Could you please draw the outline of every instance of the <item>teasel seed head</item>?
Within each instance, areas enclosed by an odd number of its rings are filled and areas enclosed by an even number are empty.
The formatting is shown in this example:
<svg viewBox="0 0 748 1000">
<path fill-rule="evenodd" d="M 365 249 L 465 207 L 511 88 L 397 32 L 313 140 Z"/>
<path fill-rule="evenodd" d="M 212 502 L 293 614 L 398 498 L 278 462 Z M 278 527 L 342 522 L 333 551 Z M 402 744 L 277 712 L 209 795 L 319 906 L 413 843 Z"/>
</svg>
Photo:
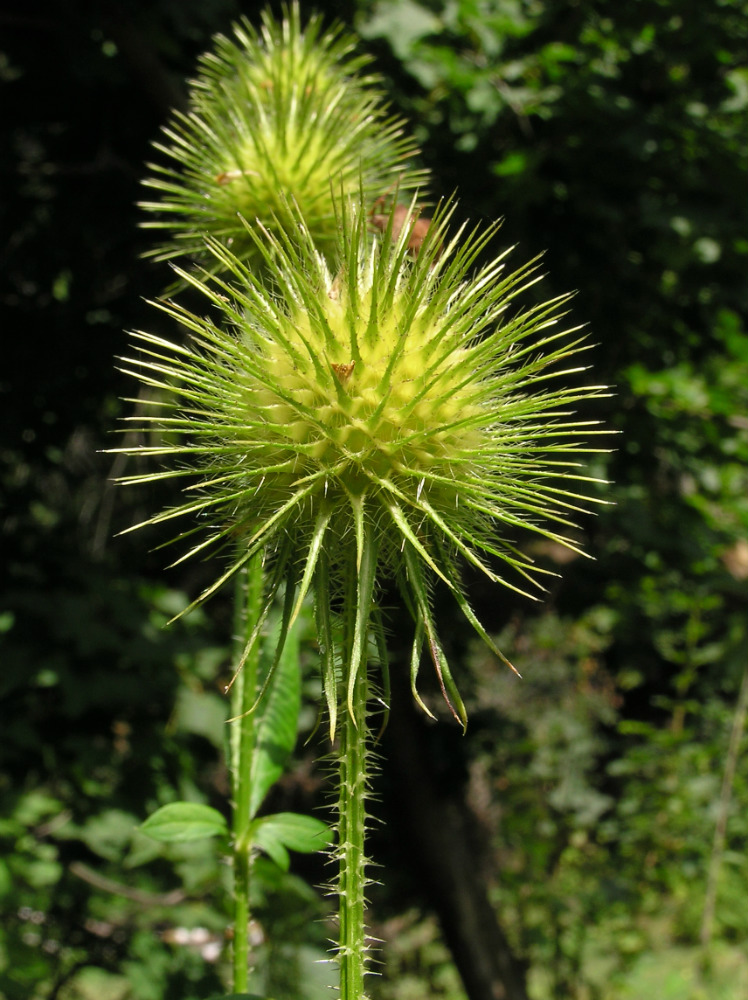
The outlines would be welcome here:
<svg viewBox="0 0 748 1000">
<path fill-rule="evenodd" d="M 212 236 L 251 266 L 262 266 L 263 258 L 242 220 L 263 225 L 272 233 L 297 225 L 297 209 L 318 248 L 329 253 L 335 244 L 334 193 L 342 189 L 350 195 L 362 194 L 369 205 L 396 187 L 405 192 L 423 184 L 427 174 L 410 166 L 417 149 L 404 132 L 403 122 L 390 116 L 376 76 L 364 72 L 370 57 L 355 54 L 355 39 L 338 28 L 324 30 L 320 16 L 312 16 L 303 27 L 298 3 L 291 4 L 279 24 L 266 10 L 259 31 L 245 19 L 234 26 L 233 37 L 216 36 L 214 49 L 201 58 L 197 78 L 192 82 L 187 113 L 176 112 L 160 143 L 155 144 L 161 159 L 149 165 L 151 176 L 143 183 L 159 197 L 140 203 L 154 217 L 142 225 L 161 232 L 166 238 L 149 254 L 157 259 L 192 258 L 211 268 L 219 267 L 219 258 L 206 251 L 205 236 Z"/>
<path fill-rule="evenodd" d="M 166 477 L 185 481 L 184 501 L 146 523 L 188 519 L 182 538 L 193 538 L 195 516 L 204 528 L 182 559 L 226 547 L 231 555 L 227 570 L 196 601 L 204 600 L 259 552 L 265 560 L 268 604 L 285 584 L 284 622 L 293 620 L 308 592 L 314 593 L 331 729 L 366 657 L 372 629 L 379 646 L 385 701 L 388 693 L 386 648 L 377 601 L 383 579 L 395 579 L 415 624 L 410 675 L 414 695 L 423 645 L 427 646 L 450 710 L 465 725 L 465 710 L 442 648 L 432 606 L 432 588 L 437 580 L 447 587 L 477 633 L 504 659 L 473 611 L 462 583 L 462 566 L 470 565 L 492 582 L 533 596 L 543 575 L 511 540 L 523 528 L 575 550 L 574 520 L 598 500 L 597 481 L 585 472 L 584 461 L 602 431 L 595 420 L 577 416 L 577 408 L 607 393 L 605 386 L 579 384 L 577 355 L 588 346 L 584 334 L 563 324 L 568 295 L 519 309 L 514 300 L 540 279 L 537 259 L 508 273 L 504 254 L 476 267 L 497 229 L 448 232 L 452 208 L 438 208 L 414 260 L 407 225 L 394 240 L 395 211 L 374 239 L 365 206 L 357 199 L 342 199 L 337 213 L 338 239 L 331 267 L 310 230 L 297 218 L 293 238 L 255 223 L 245 229 L 255 249 L 277 269 L 272 292 L 217 238 L 205 244 L 222 275 L 181 275 L 206 297 L 212 313 L 202 318 L 169 301 L 159 307 L 190 333 L 188 343 L 170 342 L 149 332 L 134 335 L 140 350 L 126 366 L 139 380 L 172 395 L 171 409 L 155 401 L 151 415 L 133 421 L 168 432 L 164 443 L 125 450 L 171 463 L 164 471 L 129 478 L 137 483 Z M 341 607 L 355 619 L 344 656 L 335 647 L 336 617 Z"/>
</svg>

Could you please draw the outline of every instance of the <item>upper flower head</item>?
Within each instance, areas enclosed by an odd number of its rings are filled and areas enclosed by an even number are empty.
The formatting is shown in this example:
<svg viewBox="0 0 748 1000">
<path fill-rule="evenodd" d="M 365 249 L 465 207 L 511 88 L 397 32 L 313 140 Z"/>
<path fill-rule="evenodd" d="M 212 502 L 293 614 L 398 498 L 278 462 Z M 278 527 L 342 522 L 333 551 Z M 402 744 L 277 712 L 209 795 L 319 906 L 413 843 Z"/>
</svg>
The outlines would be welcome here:
<svg viewBox="0 0 748 1000">
<path fill-rule="evenodd" d="M 234 40 L 218 35 L 214 50 L 201 57 L 199 74 L 192 86 L 187 114 L 176 113 L 172 123 L 164 130 L 167 142 L 155 145 L 168 164 L 150 164 L 153 176 L 144 182 L 161 197 L 141 205 L 159 216 L 143 225 L 168 232 L 167 240 L 153 252 L 159 260 L 187 254 L 215 266 L 217 261 L 205 252 L 204 235 L 212 235 L 231 248 L 234 255 L 256 264 L 261 258 L 242 220 L 258 221 L 274 232 L 297 224 L 291 207 L 297 206 L 318 248 L 331 251 L 336 236 L 332 187 L 357 195 L 362 184 L 365 201 L 372 203 L 396 185 L 403 191 L 423 181 L 424 173 L 408 169 L 415 144 L 403 135 L 401 122 L 387 116 L 387 108 L 374 77 L 358 74 L 370 59 L 354 54 L 355 39 L 336 29 L 324 31 L 319 17 L 312 17 L 302 29 L 298 3 L 292 4 L 280 25 L 265 11 L 260 32 L 245 20 L 234 27 Z"/>
<path fill-rule="evenodd" d="M 255 245 L 277 268 L 271 294 L 241 261 L 214 239 L 207 245 L 231 280 L 186 278 L 211 300 L 217 319 L 199 318 L 170 303 L 161 306 L 191 332 L 191 342 L 184 347 L 143 332 L 136 335 L 144 351 L 132 363 L 139 379 L 173 392 L 178 412 L 154 418 L 162 428 L 184 432 L 184 442 L 137 450 L 180 457 L 184 466 L 161 475 L 192 475 L 186 502 L 151 519 L 155 521 L 199 513 L 211 527 L 192 553 L 229 541 L 235 554 L 229 570 L 204 596 L 260 551 L 268 558 L 270 591 L 284 581 L 296 607 L 311 588 L 329 609 L 331 588 L 353 587 L 360 607 L 359 645 L 367 630 L 378 580 L 385 574 L 396 578 L 416 624 L 413 663 L 414 680 L 421 646 L 427 640 L 449 704 L 460 719 L 465 714 L 441 649 L 430 605 L 429 579 L 441 578 L 478 632 L 489 641 L 462 591 L 458 556 L 494 581 L 518 589 L 533 585 L 532 563 L 502 536 L 523 527 L 574 547 L 561 532 L 584 502 L 578 455 L 591 450 L 581 440 L 595 421 L 580 421 L 573 412 L 578 403 L 603 393 L 602 386 L 565 387 L 566 359 L 582 348 L 582 338 L 558 326 L 566 296 L 520 311 L 509 311 L 515 296 L 538 279 L 534 262 L 505 274 L 503 255 L 468 275 L 494 231 L 446 236 L 448 213 L 438 211 L 415 261 L 409 253 L 407 226 L 393 241 L 394 213 L 379 240 L 372 240 L 368 217 L 358 201 L 341 208 L 335 265 L 331 270 L 308 229 L 297 223 L 299 238 L 254 231 Z"/>
</svg>

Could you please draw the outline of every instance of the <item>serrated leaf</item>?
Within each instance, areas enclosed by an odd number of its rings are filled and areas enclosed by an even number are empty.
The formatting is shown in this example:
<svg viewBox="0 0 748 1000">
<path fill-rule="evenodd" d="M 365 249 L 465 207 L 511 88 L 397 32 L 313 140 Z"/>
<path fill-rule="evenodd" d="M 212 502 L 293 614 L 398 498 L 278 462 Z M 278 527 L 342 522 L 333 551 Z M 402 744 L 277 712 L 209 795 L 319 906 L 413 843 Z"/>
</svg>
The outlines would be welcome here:
<svg viewBox="0 0 748 1000">
<path fill-rule="evenodd" d="M 251 826 L 250 833 L 255 846 L 265 851 L 280 868 L 288 870 L 290 860 L 288 854 L 288 849 L 304 853 L 310 853 L 318 850 L 329 844 L 332 838 L 331 832 L 325 824 L 316 818 L 296 813 L 284 812 L 263 817 L 254 821 Z"/>
<path fill-rule="evenodd" d="M 140 829 L 153 839 L 163 842 L 186 842 L 206 837 L 227 835 L 228 829 L 226 820 L 220 812 L 204 804 L 185 802 L 177 802 L 161 807 L 142 824 Z"/>
</svg>

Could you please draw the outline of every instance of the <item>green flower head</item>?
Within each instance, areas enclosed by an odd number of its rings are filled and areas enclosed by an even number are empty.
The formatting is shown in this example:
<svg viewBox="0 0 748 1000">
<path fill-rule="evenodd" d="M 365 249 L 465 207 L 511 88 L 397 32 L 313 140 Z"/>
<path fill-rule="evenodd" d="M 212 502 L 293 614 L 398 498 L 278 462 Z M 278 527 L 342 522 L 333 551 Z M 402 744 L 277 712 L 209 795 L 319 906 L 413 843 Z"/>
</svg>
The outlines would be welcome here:
<svg viewBox="0 0 748 1000">
<path fill-rule="evenodd" d="M 565 376 L 585 370 L 566 361 L 584 347 L 582 337 L 560 325 L 566 296 L 521 310 L 512 301 L 538 278 L 536 261 L 506 274 L 503 255 L 470 273 L 495 231 L 447 234 L 449 211 L 437 211 L 416 258 L 410 251 L 408 226 L 395 237 L 395 214 L 375 241 L 365 209 L 353 200 L 340 210 L 335 265 L 330 269 L 308 229 L 296 223 L 298 241 L 251 228 L 255 245 L 277 268 L 272 294 L 222 243 L 209 239 L 207 247 L 230 278 L 182 276 L 206 296 L 214 318 L 200 318 L 172 303 L 160 307 L 190 332 L 188 344 L 170 343 L 148 332 L 135 335 L 141 350 L 129 368 L 142 382 L 171 394 L 173 409 L 158 401 L 141 425 L 169 431 L 167 443 L 133 450 L 180 461 L 182 466 L 131 480 L 186 477 L 185 502 L 152 518 L 154 522 L 198 515 L 206 529 L 188 556 L 228 544 L 234 557 L 225 573 L 199 599 L 207 597 L 258 553 L 265 559 L 269 602 L 284 583 L 288 623 L 309 591 L 315 594 L 331 723 L 364 660 L 371 631 L 382 637 L 375 597 L 381 580 L 394 578 L 415 623 L 411 671 L 414 696 L 422 646 L 427 645 L 452 712 L 464 723 L 464 709 L 440 644 L 431 604 L 431 587 L 437 578 L 447 586 L 479 635 L 494 647 L 467 600 L 460 579 L 460 563 L 469 563 L 493 582 L 524 591 L 537 585 L 533 565 L 504 535 L 525 528 L 575 548 L 564 532 L 586 504 L 591 481 L 580 469 L 580 455 L 593 450 L 583 442 L 595 422 L 576 418 L 576 405 L 604 393 L 604 386 L 564 387 Z M 342 669 L 334 654 L 335 616 L 338 608 L 353 609 Z"/>
<path fill-rule="evenodd" d="M 374 76 L 359 74 L 370 58 L 355 54 L 355 39 L 337 29 L 325 31 L 317 15 L 302 28 L 299 7 L 295 2 L 279 24 L 266 11 L 259 31 L 245 20 L 235 26 L 233 39 L 216 36 L 214 50 L 201 57 L 199 75 L 192 85 L 187 114 L 177 113 L 164 132 L 166 141 L 155 145 L 167 164 L 149 164 L 154 175 L 143 183 L 159 193 L 159 200 L 142 202 L 142 207 L 159 215 L 143 226 L 167 232 L 166 240 L 151 253 L 159 260 L 188 255 L 214 267 L 219 261 L 205 251 L 204 235 L 209 234 L 231 248 L 233 255 L 256 265 L 263 260 L 242 220 L 257 221 L 275 233 L 296 225 L 295 205 L 319 249 L 331 251 L 335 238 L 334 188 L 357 196 L 361 184 L 369 206 L 393 189 L 408 190 L 423 182 L 425 173 L 408 169 L 416 147 L 403 133 L 402 122 L 387 116 L 387 108 Z"/>
</svg>

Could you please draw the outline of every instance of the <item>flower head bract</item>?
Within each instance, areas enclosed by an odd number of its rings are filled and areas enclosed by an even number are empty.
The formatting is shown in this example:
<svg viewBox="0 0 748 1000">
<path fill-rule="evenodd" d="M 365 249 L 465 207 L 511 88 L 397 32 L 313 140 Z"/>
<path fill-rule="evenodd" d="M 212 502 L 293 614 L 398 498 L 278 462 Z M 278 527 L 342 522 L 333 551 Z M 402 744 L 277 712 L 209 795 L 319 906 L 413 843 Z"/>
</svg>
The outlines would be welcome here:
<svg viewBox="0 0 748 1000">
<path fill-rule="evenodd" d="M 190 333 L 187 343 L 170 342 L 150 333 L 135 334 L 140 350 L 127 367 L 141 381 L 162 391 L 149 417 L 131 419 L 170 432 L 164 443 L 133 449 L 175 463 L 163 471 L 130 479 L 185 478 L 185 502 L 152 517 L 152 522 L 189 518 L 183 537 L 192 537 L 196 514 L 203 525 L 187 556 L 226 546 L 231 555 L 227 570 L 198 600 L 204 599 L 258 554 L 265 560 L 268 602 L 285 585 L 285 622 L 291 622 L 308 592 L 314 592 L 331 726 L 367 655 L 369 634 L 381 632 L 376 595 L 384 578 L 395 580 L 415 623 L 411 671 L 414 696 L 422 647 L 427 646 L 452 713 L 464 723 L 465 711 L 440 643 L 430 595 L 436 579 L 448 588 L 479 635 L 496 649 L 470 606 L 461 579 L 461 564 L 470 564 L 491 581 L 525 592 L 537 585 L 537 570 L 509 538 L 524 528 L 574 548 L 567 532 L 594 492 L 580 462 L 597 422 L 577 417 L 577 406 L 605 392 L 604 386 L 578 385 L 576 356 L 585 346 L 584 336 L 562 324 L 567 295 L 521 309 L 514 299 L 540 278 L 535 260 L 513 272 L 505 270 L 506 253 L 477 267 L 496 229 L 448 234 L 450 210 L 438 210 L 416 259 L 409 253 L 407 227 L 393 240 L 393 222 L 374 240 L 361 202 L 342 199 L 333 267 L 319 251 L 309 230 L 298 221 L 293 238 L 247 227 L 259 252 L 273 257 L 275 276 L 272 292 L 222 243 L 212 238 L 206 246 L 227 276 L 182 276 L 205 296 L 211 315 L 201 318 L 168 301 L 160 307 Z M 335 615 L 350 615 L 350 642 L 342 661 L 334 655 Z"/>
</svg>

